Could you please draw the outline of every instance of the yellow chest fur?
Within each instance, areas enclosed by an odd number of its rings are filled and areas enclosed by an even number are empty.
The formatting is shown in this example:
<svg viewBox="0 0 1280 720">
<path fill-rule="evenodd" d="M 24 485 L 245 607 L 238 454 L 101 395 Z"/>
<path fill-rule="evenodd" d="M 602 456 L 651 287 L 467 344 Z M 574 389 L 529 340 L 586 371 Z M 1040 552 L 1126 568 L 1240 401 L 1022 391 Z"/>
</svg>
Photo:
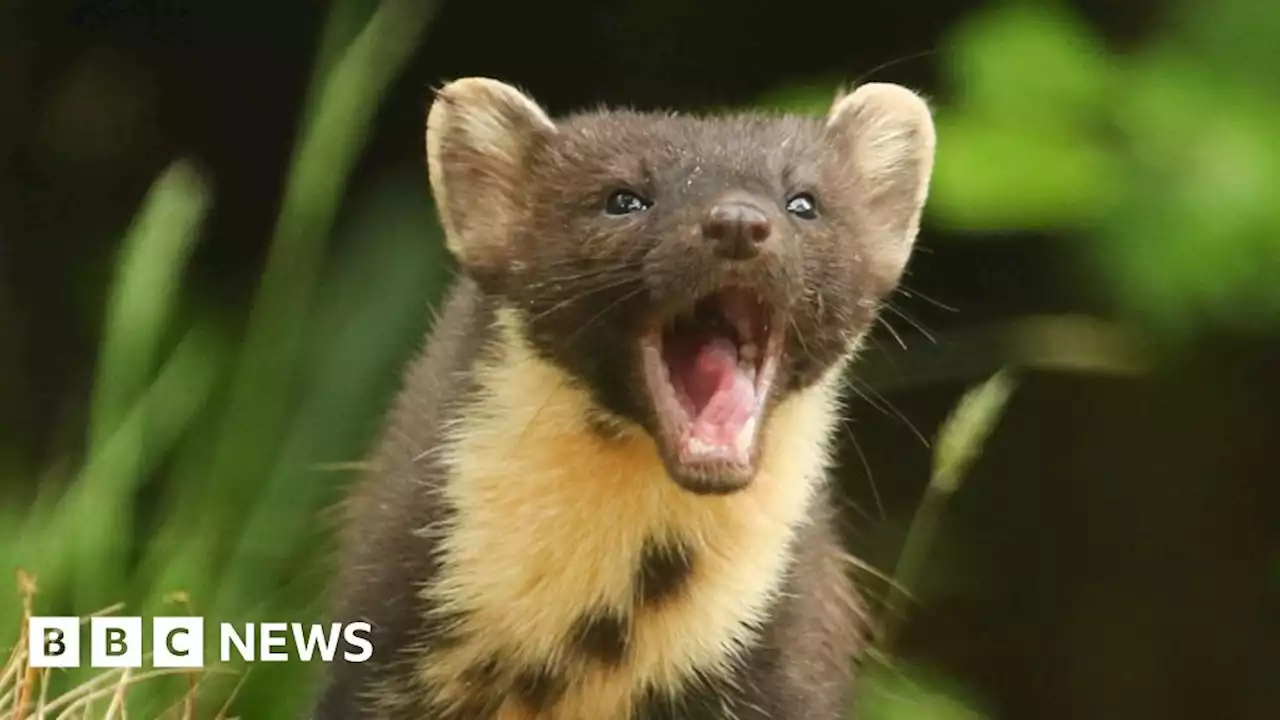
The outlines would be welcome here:
<svg viewBox="0 0 1280 720">
<path fill-rule="evenodd" d="M 592 401 L 561 370 L 534 357 L 522 340 L 514 312 L 499 314 L 503 340 L 496 358 L 479 369 L 481 398 L 453 429 L 444 457 L 450 476 L 443 493 L 457 512 L 442 533 L 442 576 L 427 591 L 441 611 L 466 618 L 461 643 L 424 658 L 419 672 L 446 696 L 460 699 L 469 691 L 461 679 L 465 670 L 495 655 L 532 666 L 561 668 L 573 680 L 553 710 L 556 720 L 626 718 L 636 694 L 645 688 L 678 688 L 694 669 L 715 670 L 753 640 L 753 629 L 779 587 L 795 529 L 803 520 L 826 465 L 826 441 L 835 416 L 834 370 L 828 381 L 786 399 L 777 407 L 765 429 L 759 475 L 748 488 L 727 496 L 698 496 L 683 490 L 668 478 L 651 439 L 639 430 L 604 440 L 587 424 Z M 678 539 L 689 546 L 697 563 L 682 593 L 660 606 L 633 612 L 636 572 L 645 542 Z M 628 618 L 628 652 L 616 667 L 587 661 L 565 646 L 575 624 L 590 608 L 606 608 Z M 513 700 L 498 715 L 508 720 L 527 716 Z"/>
</svg>

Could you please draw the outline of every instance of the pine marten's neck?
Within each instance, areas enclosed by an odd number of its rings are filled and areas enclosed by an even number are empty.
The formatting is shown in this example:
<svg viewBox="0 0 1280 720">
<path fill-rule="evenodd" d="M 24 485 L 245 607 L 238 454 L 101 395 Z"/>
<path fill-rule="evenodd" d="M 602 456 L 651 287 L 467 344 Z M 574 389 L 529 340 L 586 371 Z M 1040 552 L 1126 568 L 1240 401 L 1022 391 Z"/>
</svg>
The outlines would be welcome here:
<svg viewBox="0 0 1280 720">
<path fill-rule="evenodd" d="M 650 687 L 678 687 L 696 672 L 715 671 L 753 639 L 752 630 L 766 615 L 789 562 L 791 538 L 805 516 L 825 468 L 827 437 L 835 416 L 833 379 L 782 400 L 768 422 L 758 477 L 742 491 L 721 496 L 692 494 L 670 480 L 651 438 L 640 430 L 606 438 L 592 425 L 590 397 L 561 370 L 534 355 L 525 342 L 517 313 L 499 310 L 496 347 L 477 364 L 475 398 L 452 429 L 443 458 L 449 470 L 442 492 L 452 514 L 440 532 L 442 573 L 429 591 L 442 617 L 463 618 L 456 636 L 467 639 L 440 653 L 424 671 L 438 686 L 464 694 L 458 678 L 493 656 L 518 658 L 510 667 L 537 667 L 549 684 L 592 689 L 575 695 L 570 687 L 558 687 L 561 708 L 580 707 L 565 717 L 624 717 L 635 693 Z"/>
</svg>

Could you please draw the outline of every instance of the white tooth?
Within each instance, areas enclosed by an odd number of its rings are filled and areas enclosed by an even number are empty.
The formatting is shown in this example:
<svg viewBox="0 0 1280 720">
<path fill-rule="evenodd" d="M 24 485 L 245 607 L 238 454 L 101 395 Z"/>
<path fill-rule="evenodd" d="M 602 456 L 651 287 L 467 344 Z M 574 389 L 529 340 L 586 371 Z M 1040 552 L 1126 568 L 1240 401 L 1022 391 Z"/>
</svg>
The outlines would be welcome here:
<svg viewBox="0 0 1280 720">
<path fill-rule="evenodd" d="M 707 445 L 697 437 L 693 437 L 688 440 L 687 449 L 698 454 L 706 453 L 709 449 Z"/>
<path fill-rule="evenodd" d="M 753 439 L 757 421 L 755 416 L 751 416 L 735 438 L 734 444 L 737 451 L 744 454 L 749 450 L 750 444 Z"/>
<path fill-rule="evenodd" d="M 758 347 L 752 342 L 744 342 L 739 349 L 739 355 L 740 359 L 752 362 L 754 362 L 758 353 Z"/>
</svg>

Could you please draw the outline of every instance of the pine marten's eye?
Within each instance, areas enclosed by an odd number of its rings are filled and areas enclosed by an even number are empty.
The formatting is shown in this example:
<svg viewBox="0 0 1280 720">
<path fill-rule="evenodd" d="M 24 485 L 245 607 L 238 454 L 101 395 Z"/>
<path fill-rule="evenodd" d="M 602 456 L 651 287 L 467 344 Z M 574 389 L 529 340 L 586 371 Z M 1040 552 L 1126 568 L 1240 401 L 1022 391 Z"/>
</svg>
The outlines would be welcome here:
<svg viewBox="0 0 1280 720">
<path fill-rule="evenodd" d="M 787 202 L 786 207 L 787 211 L 794 215 L 803 219 L 809 220 L 816 219 L 817 215 L 816 201 L 810 193 L 800 193 L 791 197 Z"/>
<path fill-rule="evenodd" d="M 608 197 L 605 206 L 605 212 L 610 215 L 625 215 L 644 211 L 652 205 L 650 201 L 629 190 L 617 190 Z"/>
</svg>

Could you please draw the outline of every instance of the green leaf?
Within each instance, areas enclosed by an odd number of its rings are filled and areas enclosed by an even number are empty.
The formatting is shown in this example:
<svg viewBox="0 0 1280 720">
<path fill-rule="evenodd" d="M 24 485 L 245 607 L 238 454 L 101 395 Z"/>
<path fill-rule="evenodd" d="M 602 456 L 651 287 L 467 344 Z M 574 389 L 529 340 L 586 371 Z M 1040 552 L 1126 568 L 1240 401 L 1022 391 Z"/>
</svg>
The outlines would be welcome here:
<svg viewBox="0 0 1280 720">
<path fill-rule="evenodd" d="M 91 445 L 96 446 L 112 433 L 149 381 L 155 369 L 159 347 L 176 303 L 177 289 L 210 202 L 206 180 L 187 162 L 181 161 L 172 165 L 156 180 L 123 243 L 108 303 L 95 385 L 91 425 Z"/>
<path fill-rule="evenodd" d="M 1093 117 L 1106 106 L 1113 81 L 1113 62 L 1101 40 L 1073 14 L 1061 10 L 1052 3 L 1012 5 L 976 16 L 955 34 L 948 65 L 964 111 L 974 111 L 986 117 L 1006 117 L 1021 124 L 1055 124 Z"/>
<path fill-rule="evenodd" d="M 980 231 L 1074 227 L 1090 224 L 1109 206 L 1116 192 L 1117 162 L 1095 139 L 1076 129 L 1058 125 L 1030 125 L 1011 118 L 982 117 L 975 114 L 942 115 L 938 122 L 939 146 L 928 211 L 935 218 L 954 228 Z"/>
<path fill-rule="evenodd" d="M 866 674 L 856 717 L 860 720 L 987 720 L 990 716 L 976 708 L 972 693 L 955 681 L 921 666 L 903 664 L 891 666 L 870 666 Z"/>
<path fill-rule="evenodd" d="M 1130 91 L 1116 109 L 1116 121 L 1130 154 L 1119 188 L 1121 201 L 1100 228 L 1095 248 L 1122 304 L 1147 323 L 1181 335 L 1208 322 L 1240 327 L 1273 325 L 1280 320 L 1280 284 L 1274 280 L 1280 269 L 1280 207 L 1273 199 L 1280 182 L 1280 138 L 1273 129 L 1280 125 L 1280 105 L 1254 85 L 1218 75 L 1196 60 L 1167 51 L 1155 51 L 1135 61 L 1130 74 Z"/>
</svg>

